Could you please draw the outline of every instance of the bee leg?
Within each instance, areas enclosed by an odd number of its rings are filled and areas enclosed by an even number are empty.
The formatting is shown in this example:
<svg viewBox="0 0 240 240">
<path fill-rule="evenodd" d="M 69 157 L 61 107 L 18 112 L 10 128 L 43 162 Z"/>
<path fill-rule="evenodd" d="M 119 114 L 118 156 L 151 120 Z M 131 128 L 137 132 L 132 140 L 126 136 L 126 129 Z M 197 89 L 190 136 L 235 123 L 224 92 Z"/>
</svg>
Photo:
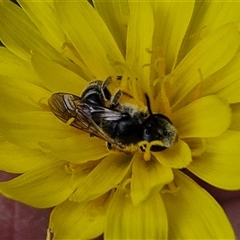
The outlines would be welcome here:
<svg viewBox="0 0 240 240">
<path fill-rule="evenodd" d="M 112 76 L 109 76 L 103 83 L 101 89 L 101 93 L 105 100 L 111 101 L 110 102 L 110 107 L 112 108 L 118 105 L 120 97 L 121 97 L 123 93 L 122 94 L 122 90 L 119 89 L 114 95 L 113 97 L 107 87 L 111 84 L 112 80 Z M 123 77 L 119 76 L 120 77 L 116 79 L 119 80 Z"/>
<path fill-rule="evenodd" d="M 119 101 L 119 100 L 121 97 L 123 93 L 122 90 L 119 89 L 116 93 L 112 98 L 110 102 L 110 107 L 114 107 L 118 105 Z"/>
<path fill-rule="evenodd" d="M 112 81 L 112 77 L 110 75 L 102 84 L 101 89 L 101 93 L 104 99 L 109 101 L 110 100 L 112 96 L 108 89 L 107 88 Z"/>
</svg>

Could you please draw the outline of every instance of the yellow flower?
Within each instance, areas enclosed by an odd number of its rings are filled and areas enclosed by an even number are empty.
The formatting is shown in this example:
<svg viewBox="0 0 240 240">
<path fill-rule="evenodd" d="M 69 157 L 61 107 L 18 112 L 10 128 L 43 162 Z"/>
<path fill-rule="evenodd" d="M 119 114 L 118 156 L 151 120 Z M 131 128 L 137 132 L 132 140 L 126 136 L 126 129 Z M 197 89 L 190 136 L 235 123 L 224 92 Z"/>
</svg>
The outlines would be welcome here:
<svg viewBox="0 0 240 240">
<path fill-rule="evenodd" d="M 181 170 L 186 168 L 207 182 L 222 189 L 235 190 L 240 189 L 240 150 L 238 146 L 240 141 L 239 123 L 240 109 L 240 58 L 239 51 L 240 37 L 238 32 L 240 3 L 201 2 L 141 1 L 94 1 L 94 8 L 86 1 L 21 1 L 19 7 L 8 1 L 0 1 L 0 37 L 6 48 L 0 47 L 0 121 L 1 145 L 0 170 L 22 174 L 14 179 L 0 184 L 0 192 L 7 197 L 40 208 L 56 206 L 51 215 L 50 222 L 50 230 L 56 239 L 92 239 L 104 233 L 105 239 L 234 239 L 234 233 L 228 220 L 218 203 Z M 170 118 L 179 135 L 178 142 L 171 147 L 161 152 L 151 152 L 149 162 L 139 150 L 130 154 L 108 151 L 104 141 L 72 127 L 59 121 L 49 109 L 48 100 L 54 92 L 68 92 L 79 96 L 90 80 L 122 75 L 122 84 L 131 86 L 131 94 L 143 101 L 143 94 L 148 93 L 153 113 L 162 113 Z"/>
</svg>

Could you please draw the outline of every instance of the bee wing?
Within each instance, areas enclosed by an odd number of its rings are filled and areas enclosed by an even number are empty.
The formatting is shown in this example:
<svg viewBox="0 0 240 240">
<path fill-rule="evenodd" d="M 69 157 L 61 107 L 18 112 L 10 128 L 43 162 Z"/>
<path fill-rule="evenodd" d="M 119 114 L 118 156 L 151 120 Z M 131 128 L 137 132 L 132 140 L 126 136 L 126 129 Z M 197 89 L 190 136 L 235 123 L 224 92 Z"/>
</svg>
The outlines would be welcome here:
<svg viewBox="0 0 240 240">
<path fill-rule="evenodd" d="M 71 118 L 76 117 L 76 106 L 80 104 L 80 102 L 81 98 L 74 95 L 62 93 L 54 93 L 48 101 L 51 110 L 61 121 L 65 122 L 69 121 Z"/>
<path fill-rule="evenodd" d="M 120 113 L 100 106 L 85 104 L 87 103 L 81 103 L 81 98 L 77 96 L 71 94 L 63 93 L 56 93 L 51 96 L 48 102 L 51 110 L 61 121 L 66 122 L 70 121 L 70 125 L 89 133 L 102 139 L 112 144 L 116 144 L 114 140 L 104 133 L 100 127 L 96 124 L 93 118 L 103 118 L 109 120 L 116 120 L 120 119 L 121 115 Z"/>
<path fill-rule="evenodd" d="M 124 116 L 120 113 L 122 112 L 115 111 L 105 107 L 95 105 L 91 105 L 90 108 L 91 108 L 91 112 L 90 110 L 93 119 L 99 120 L 111 121 L 115 121 L 119 120 Z"/>
</svg>

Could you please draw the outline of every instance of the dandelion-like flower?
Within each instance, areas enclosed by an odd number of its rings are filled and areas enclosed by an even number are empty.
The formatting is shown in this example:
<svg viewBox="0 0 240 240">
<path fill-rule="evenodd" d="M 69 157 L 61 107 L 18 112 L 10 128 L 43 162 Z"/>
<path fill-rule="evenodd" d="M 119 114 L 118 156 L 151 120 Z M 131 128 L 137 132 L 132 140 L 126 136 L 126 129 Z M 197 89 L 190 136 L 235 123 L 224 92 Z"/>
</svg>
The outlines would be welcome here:
<svg viewBox="0 0 240 240">
<path fill-rule="evenodd" d="M 106 239 L 230 239 L 235 237 L 232 228 L 222 209 L 215 200 L 184 173 L 183 169 L 187 169 L 205 181 L 222 189 L 235 190 L 240 188 L 239 176 L 240 168 L 238 143 L 240 142 L 239 124 L 240 98 L 239 91 L 240 61 L 239 48 L 240 38 L 238 30 L 240 4 L 214 2 L 170 2 L 94 1 L 94 7 L 86 1 L 69 2 L 65 1 L 19 1 L 21 8 L 7 1 L 0 1 L 0 37 L 5 46 L 1 48 L 0 81 L 0 109 L 1 157 L 0 166 L 3 171 L 22 174 L 12 180 L 0 183 L 0 192 L 5 196 L 32 206 L 43 208 L 55 206 L 50 218 L 49 229 L 55 239 L 91 239 L 103 234 Z M 59 121 L 49 108 L 48 101 L 53 93 L 65 92 L 79 96 L 93 79 L 105 80 L 109 76 L 122 76 L 121 87 L 127 89 L 134 98 L 145 104 L 144 93 L 149 97 L 152 113 L 166 116 L 177 131 L 178 139 L 173 145 L 162 151 L 153 151 L 149 148 L 142 152 L 140 148 L 127 152 L 107 149 L 103 140 Z"/>
</svg>

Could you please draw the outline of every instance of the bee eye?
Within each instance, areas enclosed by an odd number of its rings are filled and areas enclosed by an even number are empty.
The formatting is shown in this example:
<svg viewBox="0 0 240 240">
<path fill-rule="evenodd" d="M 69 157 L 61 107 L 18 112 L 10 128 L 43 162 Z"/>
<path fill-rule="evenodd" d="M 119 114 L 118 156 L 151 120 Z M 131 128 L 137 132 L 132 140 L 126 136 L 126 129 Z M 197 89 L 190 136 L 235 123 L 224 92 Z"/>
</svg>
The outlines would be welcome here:
<svg viewBox="0 0 240 240">
<path fill-rule="evenodd" d="M 152 131 L 152 129 L 153 128 L 150 127 L 146 128 L 145 133 L 145 134 L 150 135 Z"/>
</svg>

